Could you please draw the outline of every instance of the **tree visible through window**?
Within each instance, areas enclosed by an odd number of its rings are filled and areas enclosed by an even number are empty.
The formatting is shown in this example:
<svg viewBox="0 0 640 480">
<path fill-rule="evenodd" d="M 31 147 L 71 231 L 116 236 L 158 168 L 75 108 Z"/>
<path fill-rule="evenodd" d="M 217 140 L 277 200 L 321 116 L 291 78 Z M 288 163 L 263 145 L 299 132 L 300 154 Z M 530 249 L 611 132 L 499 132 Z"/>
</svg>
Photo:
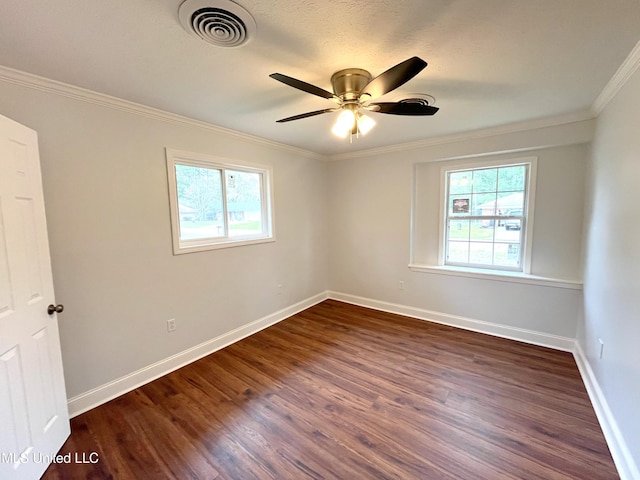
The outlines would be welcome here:
<svg viewBox="0 0 640 480">
<path fill-rule="evenodd" d="M 185 240 L 197 238 L 207 238 L 224 236 L 224 210 L 222 198 L 222 176 L 220 170 L 180 164 L 175 165 L 179 213 L 180 239 Z"/>
<path fill-rule="evenodd" d="M 527 215 L 527 190 L 529 170 L 529 163 L 482 168 L 471 168 L 446 172 L 446 199 L 444 264 L 454 265 L 522 271 L 523 247 Z"/>
<path fill-rule="evenodd" d="M 196 154 L 180 155 L 168 150 L 167 157 L 170 181 L 170 191 L 172 203 L 172 218 L 174 226 L 174 250 L 179 250 L 189 249 L 189 251 L 206 249 L 207 244 L 211 248 L 218 248 L 241 242 L 247 243 L 272 238 L 270 195 L 270 169 L 261 167 L 223 163 L 211 158 Z"/>
</svg>

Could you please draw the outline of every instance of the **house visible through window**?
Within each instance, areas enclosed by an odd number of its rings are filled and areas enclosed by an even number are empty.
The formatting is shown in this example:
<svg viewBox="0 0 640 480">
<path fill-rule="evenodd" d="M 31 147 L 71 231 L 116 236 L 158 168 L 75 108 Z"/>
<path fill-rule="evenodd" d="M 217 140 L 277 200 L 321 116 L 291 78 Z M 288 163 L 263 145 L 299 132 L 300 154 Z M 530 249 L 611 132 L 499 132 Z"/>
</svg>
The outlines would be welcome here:
<svg viewBox="0 0 640 480">
<path fill-rule="evenodd" d="M 174 253 L 180 253 L 269 241 L 273 240 L 271 196 L 271 168 L 227 161 L 205 155 L 174 151 L 167 149 L 167 160 L 173 234 Z"/>
<path fill-rule="evenodd" d="M 443 264 L 447 265 L 519 271 L 523 271 L 525 243 L 528 239 L 526 234 L 531 207 L 529 203 L 529 183 L 531 171 L 531 162 L 525 162 L 449 170 L 445 170 L 445 199 Z"/>
</svg>

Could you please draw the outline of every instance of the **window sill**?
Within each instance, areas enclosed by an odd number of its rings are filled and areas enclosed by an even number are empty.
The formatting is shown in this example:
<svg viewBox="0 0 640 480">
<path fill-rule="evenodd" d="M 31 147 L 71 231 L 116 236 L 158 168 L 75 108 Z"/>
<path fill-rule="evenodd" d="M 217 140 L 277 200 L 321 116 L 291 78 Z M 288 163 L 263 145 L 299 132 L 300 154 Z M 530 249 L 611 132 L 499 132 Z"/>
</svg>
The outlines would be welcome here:
<svg viewBox="0 0 640 480">
<path fill-rule="evenodd" d="M 266 237 L 262 237 L 242 240 L 236 240 L 220 241 L 212 243 L 185 242 L 185 243 L 179 245 L 178 248 L 174 248 L 174 255 L 178 255 L 204 251 L 236 247 L 249 245 L 253 245 L 262 243 L 275 242 L 275 236 L 270 236 Z"/>
<path fill-rule="evenodd" d="M 471 268 L 436 265 L 422 265 L 410 264 L 408 268 L 412 271 L 417 272 L 485 279 L 489 280 L 536 285 L 577 290 L 582 290 L 583 286 L 581 281 L 538 276 L 518 272 L 498 271 L 493 271 Z"/>
</svg>

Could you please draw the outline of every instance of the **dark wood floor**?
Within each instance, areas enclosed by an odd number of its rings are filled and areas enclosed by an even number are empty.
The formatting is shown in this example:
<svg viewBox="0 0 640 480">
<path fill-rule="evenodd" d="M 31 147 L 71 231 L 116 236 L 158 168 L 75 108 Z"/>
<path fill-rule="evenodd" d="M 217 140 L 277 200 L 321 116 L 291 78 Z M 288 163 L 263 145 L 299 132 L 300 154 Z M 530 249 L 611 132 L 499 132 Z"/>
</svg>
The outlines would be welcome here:
<svg viewBox="0 0 640 480">
<path fill-rule="evenodd" d="M 53 464 L 44 475 L 45 479 L 247 479 L 612 479 L 618 477 L 572 355 L 328 300 L 233 345 L 73 419 L 72 434 L 59 453 L 98 463 Z"/>
</svg>

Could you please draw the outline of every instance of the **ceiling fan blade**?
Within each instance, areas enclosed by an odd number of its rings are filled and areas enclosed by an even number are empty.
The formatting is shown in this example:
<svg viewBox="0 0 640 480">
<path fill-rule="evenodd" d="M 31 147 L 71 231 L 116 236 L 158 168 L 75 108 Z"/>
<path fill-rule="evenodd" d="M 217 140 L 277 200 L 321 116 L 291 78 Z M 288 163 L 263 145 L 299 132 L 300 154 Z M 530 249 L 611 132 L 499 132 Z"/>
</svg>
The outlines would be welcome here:
<svg viewBox="0 0 640 480">
<path fill-rule="evenodd" d="M 413 57 L 389 69 L 371 80 L 364 88 L 361 93 L 368 95 L 372 98 L 377 98 L 397 88 L 410 80 L 427 66 L 428 63 L 418 57 Z"/>
<path fill-rule="evenodd" d="M 278 73 L 275 73 L 268 75 L 272 78 L 292 87 L 317 96 L 331 100 L 339 101 L 339 99 L 336 95 L 321 88 L 313 85 L 291 77 Z"/>
<path fill-rule="evenodd" d="M 314 116 L 319 115 L 325 113 L 337 111 L 339 109 L 330 108 L 329 109 L 325 109 L 316 111 L 309 112 L 293 116 L 278 120 L 277 119 L 277 123 L 281 123 L 296 120 Z"/>
<path fill-rule="evenodd" d="M 372 103 L 368 105 L 369 109 L 374 112 L 388 114 L 414 116 L 422 116 L 433 115 L 440 109 L 437 107 L 416 103 L 390 102 L 380 102 L 378 103 Z"/>
</svg>

